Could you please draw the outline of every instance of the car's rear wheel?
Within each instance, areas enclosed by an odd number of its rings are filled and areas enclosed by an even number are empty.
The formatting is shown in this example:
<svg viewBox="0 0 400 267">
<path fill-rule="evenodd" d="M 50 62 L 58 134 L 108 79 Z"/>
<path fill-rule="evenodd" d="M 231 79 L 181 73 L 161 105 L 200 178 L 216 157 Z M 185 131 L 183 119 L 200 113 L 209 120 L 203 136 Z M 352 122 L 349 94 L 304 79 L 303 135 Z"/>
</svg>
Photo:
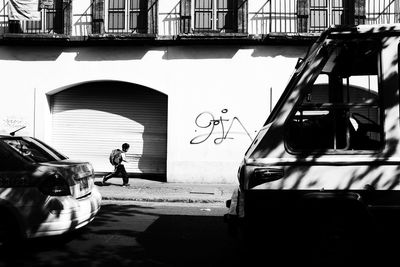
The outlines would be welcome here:
<svg viewBox="0 0 400 267">
<path fill-rule="evenodd" d="M 0 223 L 0 245 L 5 246 L 11 246 L 17 244 L 20 239 L 20 235 L 19 233 L 17 224 L 15 219 L 12 214 L 8 211 L 4 209 L 0 209 L 1 218 Z"/>
</svg>

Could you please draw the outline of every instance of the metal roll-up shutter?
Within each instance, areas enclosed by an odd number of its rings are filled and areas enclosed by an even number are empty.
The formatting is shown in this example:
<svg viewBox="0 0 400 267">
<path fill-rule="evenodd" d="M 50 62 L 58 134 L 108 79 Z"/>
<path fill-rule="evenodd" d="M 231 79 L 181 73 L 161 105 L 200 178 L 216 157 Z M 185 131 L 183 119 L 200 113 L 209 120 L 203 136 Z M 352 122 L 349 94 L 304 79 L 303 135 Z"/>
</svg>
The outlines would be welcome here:
<svg viewBox="0 0 400 267">
<path fill-rule="evenodd" d="M 72 159 L 86 160 L 92 163 L 96 172 L 108 172 L 113 170 L 108 158 L 112 149 L 121 147 L 122 143 L 130 143 L 130 149 L 127 154 L 129 162 L 126 166 L 129 173 L 148 174 L 166 174 L 167 138 L 167 96 L 149 88 L 133 84 L 118 82 L 98 82 L 80 85 L 60 92 L 51 97 L 52 125 L 52 143 L 54 147 Z"/>
</svg>

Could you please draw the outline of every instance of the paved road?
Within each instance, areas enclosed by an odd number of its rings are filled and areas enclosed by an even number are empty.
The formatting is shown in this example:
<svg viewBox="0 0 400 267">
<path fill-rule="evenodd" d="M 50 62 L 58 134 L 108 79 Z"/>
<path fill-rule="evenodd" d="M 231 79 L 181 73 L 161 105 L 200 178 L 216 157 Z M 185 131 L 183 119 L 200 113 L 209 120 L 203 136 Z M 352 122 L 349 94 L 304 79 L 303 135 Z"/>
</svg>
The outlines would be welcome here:
<svg viewBox="0 0 400 267">
<path fill-rule="evenodd" d="M 0 247 L 0 266 L 70 266 L 74 267 L 83 266 L 186 266 L 259 266 L 262 262 L 267 266 L 277 266 L 276 262 L 292 263 L 296 265 L 333 266 L 342 266 L 347 259 L 341 259 L 341 254 L 322 247 L 318 244 L 311 244 L 306 240 L 291 240 L 276 243 L 267 237 L 254 244 L 249 251 L 250 243 L 244 245 L 229 235 L 222 217 L 226 210 L 222 204 L 206 204 L 152 203 L 105 201 L 97 218 L 87 227 L 74 234 L 59 238 L 44 238 L 31 241 L 11 251 Z M 380 266 L 397 258 L 399 247 L 396 242 L 400 236 L 394 232 L 389 235 L 392 239 L 388 242 L 382 239 L 383 242 L 376 242 L 367 238 L 366 250 L 354 257 L 356 263 L 373 261 Z M 355 248 L 366 245 L 355 242 L 347 251 L 349 255 L 353 254 Z M 258 264 L 249 264 L 248 259 L 256 260 Z M 316 250 L 323 251 L 325 256 L 321 257 Z M 274 232 L 281 236 L 278 230 L 270 229 Z"/>
<path fill-rule="evenodd" d="M 233 257 L 232 251 L 236 249 L 235 244 L 229 236 L 222 218 L 226 210 L 221 204 L 176 204 L 172 205 L 166 204 L 127 202 L 114 202 L 108 201 L 103 204 L 102 209 L 97 218 L 87 227 L 75 234 L 62 238 L 46 238 L 29 242 L 23 247 L 11 252 L 0 249 L 0 266 L 112 266 L 231 266 L 234 261 L 228 257 Z"/>
</svg>

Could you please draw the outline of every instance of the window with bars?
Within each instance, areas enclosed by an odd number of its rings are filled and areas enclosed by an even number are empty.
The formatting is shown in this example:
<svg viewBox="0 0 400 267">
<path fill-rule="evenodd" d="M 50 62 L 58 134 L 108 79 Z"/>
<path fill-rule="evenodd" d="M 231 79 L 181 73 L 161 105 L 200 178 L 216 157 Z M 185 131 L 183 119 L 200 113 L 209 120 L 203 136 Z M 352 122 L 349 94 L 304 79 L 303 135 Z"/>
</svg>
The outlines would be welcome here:
<svg viewBox="0 0 400 267">
<path fill-rule="evenodd" d="M 143 33 L 147 32 L 147 14 L 148 0 L 108 0 L 108 6 L 106 6 L 108 13 L 108 17 L 107 30 L 110 32 L 124 32 Z"/>
<path fill-rule="evenodd" d="M 372 1 L 358 0 L 297 0 L 297 28 L 298 32 L 321 32 L 323 31 L 332 25 L 353 25 L 364 24 L 366 15 L 366 5 Z"/>
<path fill-rule="evenodd" d="M 237 5 L 237 1 L 233 0 L 194 0 L 194 29 L 198 31 L 207 31 L 230 32 L 234 32 L 236 27 L 235 26 L 235 6 Z"/>
<path fill-rule="evenodd" d="M 341 25 L 349 23 L 349 12 L 350 6 L 352 1 L 344 0 L 310 0 L 310 32 L 320 32 L 326 29 L 331 25 Z"/>
</svg>

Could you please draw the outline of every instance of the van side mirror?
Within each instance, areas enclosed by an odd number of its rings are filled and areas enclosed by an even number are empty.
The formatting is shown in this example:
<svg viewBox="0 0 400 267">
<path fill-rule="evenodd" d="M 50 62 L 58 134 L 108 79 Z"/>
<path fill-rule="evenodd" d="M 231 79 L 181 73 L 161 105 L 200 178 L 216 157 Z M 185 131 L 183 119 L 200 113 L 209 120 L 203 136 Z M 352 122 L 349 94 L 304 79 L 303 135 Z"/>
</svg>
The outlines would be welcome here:
<svg viewBox="0 0 400 267">
<path fill-rule="evenodd" d="M 295 68 L 298 69 L 304 61 L 304 59 L 302 58 L 298 58 Z"/>
</svg>

